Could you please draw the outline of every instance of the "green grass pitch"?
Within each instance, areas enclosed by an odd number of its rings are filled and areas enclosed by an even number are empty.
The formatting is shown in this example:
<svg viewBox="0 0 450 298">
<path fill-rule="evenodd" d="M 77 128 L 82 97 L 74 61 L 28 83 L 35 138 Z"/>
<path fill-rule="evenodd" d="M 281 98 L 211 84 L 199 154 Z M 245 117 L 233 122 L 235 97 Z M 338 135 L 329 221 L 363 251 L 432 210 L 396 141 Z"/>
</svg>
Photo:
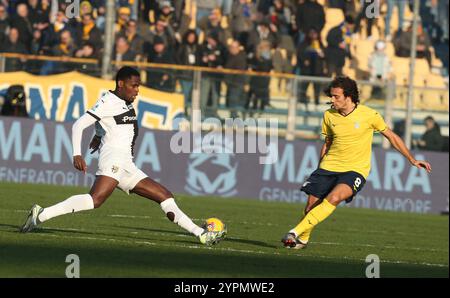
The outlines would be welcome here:
<svg viewBox="0 0 450 298">
<path fill-rule="evenodd" d="M 193 237 L 167 219 L 157 204 L 134 195 L 128 196 L 117 190 L 102 207 L 96 210 L 57 217 L 43 224 L 40 230 L 27 234 L 19 234 L 18 230 L 33 203 L 37 203 L 44 207 L 54 204 L 72 195 L 88 192 L 86 188 L 0 183 L 0 277 L 65 277 L 66 255 L 77 254 L 80 259 L 80 277 L 331 277 L 364 277 L 368 265 L 365 261 L 368 254 L 375 254 L 380 257 L 380 277 L 449 277 L 449 221 L 448 216 L 407 214 L 360 209 L 338 208 L 332 216 L 315 228 L 309 247 L 304 250 L 293 250 L 282 248 L 280 239 L 298 220 L 304 206 L 298 204 L 263 202 L 252 200 L 227 199 L 210 197 L 176 196 L 179 207 L 199 224 L 206 218 L 214 216 L 223 220 L 228 226 L 228 237 L 214 247 L 204 247 Z"/>
</svg>

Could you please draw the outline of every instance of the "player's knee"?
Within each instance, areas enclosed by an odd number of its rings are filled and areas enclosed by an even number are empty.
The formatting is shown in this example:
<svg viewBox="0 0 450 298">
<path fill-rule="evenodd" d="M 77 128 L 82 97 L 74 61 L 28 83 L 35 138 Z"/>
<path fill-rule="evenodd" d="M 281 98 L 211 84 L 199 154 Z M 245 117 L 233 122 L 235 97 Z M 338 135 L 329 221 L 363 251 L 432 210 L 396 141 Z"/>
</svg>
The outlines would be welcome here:
<svg viewBox="0 0 450 298">
<path fill-rule="evenodd" d="M 104 203 L 105 199 L 103 196 L 99 195 L 91 195 L 93 200 L 95 210 L 96 209 L 98 208 Z"/>
<path fill-rule="evenodd" d="M 337 194 L 332 194 L 327 197 L 328 202 L 335 206 L 339 204 L 341 200 L 340 196 Z"/>
</svg>

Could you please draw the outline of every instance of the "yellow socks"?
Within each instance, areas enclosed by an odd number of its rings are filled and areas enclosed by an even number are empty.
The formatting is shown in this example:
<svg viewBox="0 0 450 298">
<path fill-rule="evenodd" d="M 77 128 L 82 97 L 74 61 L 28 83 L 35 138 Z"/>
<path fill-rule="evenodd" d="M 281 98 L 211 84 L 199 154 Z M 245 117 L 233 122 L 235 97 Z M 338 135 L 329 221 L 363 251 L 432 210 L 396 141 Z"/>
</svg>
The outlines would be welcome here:
<svg viewBox="0 0 450 298">
<path fill-rule="evenodd" d="M 337 207 L 329 203 L 325 198 L 322 203 L 318 205 L 307 214 L 293 230 L 296 234 L 300 236 L 300 240 L 303 242 L 307 242 L 309 240 L 309 236 L 312 230 L 317 224 L 321 222 L 325 219 L 332 214 Z"/>
<path fill-rule="evenodd" d="M 311 233 L 313 228 L 311 228 L 305 231 L 300 235 L 298 237 L 302 243 L 308 243 Z"/>
<path fill-rule="evenodd" d="M 308 243 L 311 233 L 313 229 L 312 228 L 303 232 L 302 234 L 298 235 L 298 237 L 302 243 Z M 302 219 L 300 220 L 303 220 L 306 215 L 307 215 L 306 210 L 304 210 Z M 296 232 L 293 230 L 289 231 L 292 232 Z"/>
</svg>

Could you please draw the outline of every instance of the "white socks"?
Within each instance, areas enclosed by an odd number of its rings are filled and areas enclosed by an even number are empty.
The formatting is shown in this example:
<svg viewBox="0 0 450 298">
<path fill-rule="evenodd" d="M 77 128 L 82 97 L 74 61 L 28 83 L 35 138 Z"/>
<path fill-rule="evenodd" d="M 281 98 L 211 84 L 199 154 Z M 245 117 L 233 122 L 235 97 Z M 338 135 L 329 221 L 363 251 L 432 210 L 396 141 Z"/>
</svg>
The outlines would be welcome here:
<svg viewBox="0 0 450 298">
<path fill-rule="evenodd" d="M 39 214 L 38 219 L 41 223 L 54 217 L 70 213 L 94 209 L 94 203 L 91 195 L 87 194 L 77 195 L 69 197 L 68 199 L 52 206 L 46 208 Z M 204 232 L 204 229 L 198 226 L 185 214 L 177 206 L 174 199 L 170 198 L 162 202 L 160 205 L 165 214 L 171 219 L 173 218 L 173 222 L 198 237 Z"/>
<path fill-rule="evenodd" d="M 81 211 L 86 210 L 94 209 L 94 203 L 92 198 L 90 194 L 84 194 L 82 195 L 78 195 L 72 196 L 65 200 L 50 207 L 44 208 L 43 212 L 39 214 L 38 219 L 40 222 L 44 222 L 52 218 L 57 216 Z"/>
<path fill-rule="evenodd" d="M 173 222 L 178 224 L 179 226 L 193 234 L 198 237 L 199 236 L 204 232 L 204 231 L 205 230 L 198 226 L 194 223 L 192 221 L 189 217 L 180 210 L 176 204 L 174 198 L 164 200 L 160 205 L 165 214 L 168 215 L 168 213 L 172 213 L 173 215 Z"/>
</svg>

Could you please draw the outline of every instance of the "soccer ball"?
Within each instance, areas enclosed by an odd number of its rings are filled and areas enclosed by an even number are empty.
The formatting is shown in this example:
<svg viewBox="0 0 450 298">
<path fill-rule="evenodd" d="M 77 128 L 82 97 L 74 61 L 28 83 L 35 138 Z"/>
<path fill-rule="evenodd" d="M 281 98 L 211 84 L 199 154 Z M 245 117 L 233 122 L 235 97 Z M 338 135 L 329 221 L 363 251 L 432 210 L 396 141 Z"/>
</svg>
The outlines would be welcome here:
<svg viewBox="0 0 450 298">
<path fill-rule="evenodd" d="M 209 218 L 207 219 L 206 219 L 202 227 L 208 231 L 217 233 L 216 243 L 217 243 L 225 238 L 227 233 L 227 228 L 226 226 L 220 219 L 216 218 Z"/>
</svg>

